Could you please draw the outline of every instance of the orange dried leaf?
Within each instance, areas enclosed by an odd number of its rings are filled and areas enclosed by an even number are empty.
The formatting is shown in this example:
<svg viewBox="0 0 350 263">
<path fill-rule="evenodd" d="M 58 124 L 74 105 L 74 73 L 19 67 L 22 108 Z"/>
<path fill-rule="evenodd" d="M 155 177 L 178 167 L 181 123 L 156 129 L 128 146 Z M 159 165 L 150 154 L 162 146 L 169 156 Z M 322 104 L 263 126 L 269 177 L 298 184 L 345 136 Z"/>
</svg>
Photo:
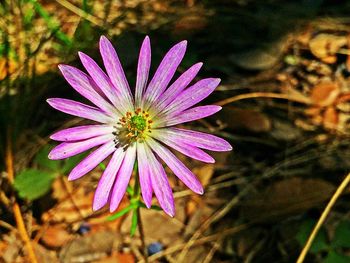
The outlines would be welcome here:
<svg viewBox="0 0 350 263">
<path fill-rule="evenodd" d="M 310 98 L 314 104 L 323 107 L 328 106 L 334 103 L 340 92 L 339 85 L 335 82 L 327 81 L 323 81 L 314 86 L 314 87 L 311 92 Z"/>
<path fill-rule="evenodd" d="M 338 114 L 335 108 L 333 107 L 329 107 L 325 110 L 324 115 L 323 122 L 323 126 L 327 129 L 335 129 L 337 126 L 339 118 L 338 119 Z"/>
</svg>

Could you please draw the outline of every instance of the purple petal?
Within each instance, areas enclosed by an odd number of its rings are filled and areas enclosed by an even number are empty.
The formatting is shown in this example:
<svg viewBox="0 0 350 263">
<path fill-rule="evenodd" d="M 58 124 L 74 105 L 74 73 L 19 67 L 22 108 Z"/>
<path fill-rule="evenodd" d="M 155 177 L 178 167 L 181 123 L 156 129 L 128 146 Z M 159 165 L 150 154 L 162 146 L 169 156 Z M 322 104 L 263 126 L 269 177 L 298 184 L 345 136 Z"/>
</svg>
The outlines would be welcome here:
<svg viewBox="0 0 350 263">
<path fill-rule="evenodd" d="M 103 61 L 107 72 L 110 79 L 112 83 L 120 92 L 123 99 L 130 111 L 133 109 L 133 102 L 131 94 L 131 91 L 124 72 L 117 54 L 113 46 L 109 40 L 105 37 L 101 35 L 100 42 L 100 50 Z"/>
<path fill-rule="evenodd" d="M 118 172 L 115 183 L 113 189 L 110 202 L 110 212 L 111 212 L 115 211 L 118 207 L 124 195 L 132 174 L 133 169 L 136 157 L 136 147 L 133 145 L 128 148 L 121 166 Z"/>
<path fill-rule="evenodd" d="M 199 81 L 192 86 L 188 88 L 179 95 L 169 106 L 164 113 L 169 114 L 178 113 L 191 107 L 204 99 L 212 93 L 221 81 L 220 79 L 211 78 L 207 78 Z"/>
<path fill-rule="evenodd" d="M 146 154 L 149 160 L 149 164 L 152 172 L 150 177 L 153 189 L 159 203 L 162 208 L 166 213 L 172 217 L 175 215 L 175 211 L 174 200 L 171 187 L 170 187 L 167 176 L 163 167 L 159 161 L 158 161 L 149 147 L 145 145 Z"/>
<path fill-rule="evenodd" d="M 195 193 L 202 194 L 203 190 L 202 186 L 200 182 L 196 177 L 178 158 L 169 150 L 154 140 L 150 138 L 147 141 L 154 152 L 158 153 L 157 154 L 167 165 L 182 182 Z"/>
<path fill-rule="evenodd" d="M 174 141 L 180 141 L 200 148 L 209 150 L 214 151 L 232 151 L 232 146 L 228 142 L 223 139 L 213 135 L 201 132 L 183 129 L 175 128 L 166 128 L 164 129 L 157 129 L 157 134 L 162 134 L 162 136 L 170 138 Z"/>
<path fill-rule="evenodd" d="M 113 185 L 118 171 L 124 158 L 125 154 L 123 148 L 118 148 L 114 153 L 111 159 L 98 183 L 94 196 L 93 207 L 93 211 L 99 210 L 101 208 L 105 205 L 107 204 L 110 194 Z"/>
<path fill-rule="evenodd" d="M 58 145 L 54 148 L 51 151 L 48 156 L 49 159 L 54 160 L 64 159 L 78 154 L 83 152 L 94 147 L 105 143 L 109 141 L 113 141 L 114 135 L 110 134 L 108 134 L 77 142 L 65 142 Z"/>
<path fill-rule="evenodd" d="M 136 86 L 135 95 L 135 99 L 136 107 L 138 107 L 142 106 L 141 104 L 141 100 L 142 96 L 147 84 L 149 73 L 151 62 L 151 51 L 150 40 L 148 36 L 146 36 L 141 47 L 139 56 L 137 72 Z"/>
<path fill-rule="evenodd" d="M 158 68 L 146 90 L 144 98 L 144 105 L 146 109 L 156 101 L 157 99 L 164 91 L 174 75 L 176 70 L 184 56 L 186 49 L 187 41 L 182 41 L 170 49 L 163 59 Z"/>
<path fill-rule="evenodd" d="M 51 140 L 62 141 L 75 141 L 88 139 L 94 137 L 101 135 L 110 134 L 114 131 L 114 127 L 107 125 L 87 125 L 85 126 L 81 126 L 65 129 L 57 132 L 50 136 Z"/>
<path fill-rule="evenodd" d="M 190 83 L 195 77 L 199 71 L 203 64 L 204 63 L 197 63 L 190 68 L 181 75 L 164 93 L 160 96 L 159 101 L 156 106 L 153 107 L 155 112 L 154 114 L 160 112 L 174 100 Z"/>
<path fill-rule="evenodd" d="M 70 173 L 68 177 L 68 180 L 75 180 L 83 176 L 92 170 L 106 158 L 112 153 L 115 151 L 115 145 L 113 141 L 109 142 L 108 142 L 91 153 L 78 164 Z"/>
<path fill-rule="evenodd" d="M 96 85 L 90 77 L 78 69 L 74 67 L 67 65 L 60 65 L 58 66 L 67 82 L 79 93 L 100 108 L 114 117 L 116 114 L 115 108 L 110 104 L 102 97 L 96 91 L 92 86 Z"/>
<path fill-rule="evenodd" d="M 46 99 L 49 104 L 49 105 L 58 110 L 71 115 L 88 119 L 98 122 L 103 123 L 113 123 L 113 118 L 109 116 L 105 113 L 96 108 L 82 103 L 67 99 L 57 98 L 52 98 L 50 99 Z"/>
<path fill-rule="evenodd" d="M 204 118 L 214 114 L 222 109 L 222 107 L 221 106 L 213 105 L 209 105 L 205 106 L 200 106 L 189 109 L 177 114 L 175 115 L 177 116 L 171 116 L 163 117 L 165 118 L 161 121 L 157 122 L 154 123 L 154 127 L 159 127 L 172 126 L 178 124 L 192 121 Z"/>
<path fill-rule="evenodd" d="M 208 154 L 202 150 L 196 147 L 183 142 L 184 141 L 178 140 L 172 140 L 172 137 L 164 135 L 165 134 L 155 132 L 153 134 L 152 132 L 152 137 L 157 139 L 160 141 L 185 155 L 194 159 L 208 163 L 215 163 L 215 160 Z"/>
<path fill-rule="evenodd" d="M 128 108 L 126 103 L 123 103 L 120 91 L 116 89 L 109 78 L 92 58 L 82 52 L 78 53 L 82 63 L 87 71 L 98 86 L 115 107 L 121 111 L 122 115 L 124 115 L 126 111 L 130 110 L 130 108 Z"/>
<path fill-rule="evenodd" d="M 150 176 L 151 172 L 148 158 L 144 148 L 145 143 L 137 143 L 137 152 L 138 168 L 140 185 L 143 199 L 147 207 L 150 208 L 152 203 L 152 186 Z"/>
</svg>

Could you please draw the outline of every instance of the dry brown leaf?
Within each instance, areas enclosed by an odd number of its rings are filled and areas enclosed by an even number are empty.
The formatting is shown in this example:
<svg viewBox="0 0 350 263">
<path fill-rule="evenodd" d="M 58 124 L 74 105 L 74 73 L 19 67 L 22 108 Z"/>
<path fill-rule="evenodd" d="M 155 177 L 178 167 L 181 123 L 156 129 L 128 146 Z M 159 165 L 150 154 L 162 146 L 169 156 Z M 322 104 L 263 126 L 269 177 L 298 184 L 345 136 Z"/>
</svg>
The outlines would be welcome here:
<svg viewBox="0 0 350 263">
<path fill-rule="evenodd" d="M 327 107 L 324 113 L 323 120 L 323 126 L 327 129 L 335 129 L 337 128 L 338 120 L 338 113 L 334 107 Z"/>
<path fill-rule="evenodd" d="M 82 237 L 78 237 L 65 245 L 60 252 L 59 257 L 62 262 L 89 262 L 100 259 L 107 256 L 112 250 L 113 246 L 118 248 L 118 243 L 120 244 L 121 240 L 121 236 L 117 232 L 107 231 L 103 231 L 89 234 Z"/>
<path fill-rule="evenodd" d="M 112 255 L 93 262 L 94 263 L 133 263 L 135 262 L 135 258 L 133 254 L 129 253 L 125 253 L 113 252 Z"/>
<path fill-rule="evenodd" d="M 53 248 L 57 248 L 62 246 L 65 244 L 74 237 L 73 235 L 68 232 L 65 226 L 61 225 L 55 225 L 53 226 L 49 226 L 45 231 L 41 239 L 42 242 L 49 247 Z"/>
<path fill-rule="evenodd" d="M 71 196 L 73 198 L 74 204 L 70 198 L 63 199 L 57 206 L 50 210 L 46 212 L 42 215 L 42 219 L 45 223 L 49 220 L 51 222 L 74 222 L 79 221 L 89 216 L 93 213 L 92 208 L 92 203 L 94 192 L 90 192 L 86 193 L 86 189 L 80 188 L 78 190 L 74 191 Z"/>
<path fill-rule="evenodd" d="M 347 37 L 345 36 L 338 36 L 331 34 L 320 33 L 312 39 L 310 40 L 309 47 L 312 54 L 326 63 L 335 63 L 336 61 L 336 56 L 334 59 L 334 55 L 339 51 L 339 49 L 347 44 Z"/>
<path fill-rule="evenodd" d="M 282 216 L 300 213 L 317 206 L 329 199 L 335 189 L 334 185 L 322 179 L 305 179 L 296 177 L 282 180 L 266 187 L 266 188 L 259 192 L 252 194 L 249 199 L 243 202 L 241 211 L 246 218 L 253 219 L 259 218 L 262 219 L 274 219 Z"/>
<path fill-rule="evenodd" d="M 201 182 L 204 188 L 205 187 L 209 184 L 209 183 L 214 173 L 215 167 L 213 164 L 206 164 L 199 167 L 196 167 L 192 170 L 193 172 L 198 178 Z"/>
<path fill-rule="evenodd" d="M 313 116 L 321 115 L 322 108 L 320 107 L 311 107 L 306 109 L 305 110 L 304 112 L 306 115 Z"/>
<path fill-rule="evenodd" d="M 340 89 L 338 83 L 327 80 L 324 80 L 314 86 L 311 92 L 310 97 L 313 103 L 316 105 L 323 107 L 328 106 L 334 103 L 340 93 Z"/>
<path fill-rule="evenodd" d="M 243 129 L 248 130 L 254 132 L 268 132 L 271 128 L 271 122 L 269 118 L 264 114 L 258 111 L 247 109 L 242 109 L 231 107 L 226 107 L 219 113 L 221 119 L 229 128 L 234 129 Z"/>
</svg>

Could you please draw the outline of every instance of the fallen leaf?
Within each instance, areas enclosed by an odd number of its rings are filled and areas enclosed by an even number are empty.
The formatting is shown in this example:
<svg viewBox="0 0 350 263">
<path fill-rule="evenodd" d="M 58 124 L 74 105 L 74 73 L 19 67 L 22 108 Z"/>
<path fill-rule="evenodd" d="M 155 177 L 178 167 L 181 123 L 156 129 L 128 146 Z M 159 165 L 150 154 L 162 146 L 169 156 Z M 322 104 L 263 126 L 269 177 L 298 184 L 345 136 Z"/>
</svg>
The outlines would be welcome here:
<svg viewBox="0 0 350 263">
<path fill-rule="evenodd" d="M 336 57 L 332 56 L 335 55 L 339 50 L 339 49 L 347 44 L 347 37 L 343 36 L 335 36 L 337 35 L 321 33 L 316 36 L 310 40 L 309 47 L 312 54 L 318 58 L 319 58 L 324 61 L 323 62 L 332 64 L 336 62 Z"/>
<path fill-rule="evenodd" d="M 334 103 L 340 93 L 340 89 L 338 83 L 327 80 L 323 80 L 325 81 L 322 81 L 316 85 L 315 85 L 311 91 L 310 97 L 313 103 L 316 105 L 323 107 L 328 106 Z"/>
<path fill-rule="evenodd" d="M 41 239 L 42 242 L 47 246 L 53 248 L 57 248 L 62 246 L 65 244 L 74 237 L 73 235 L 68 232 L 65 226 L 61 225 L 55 225 L 53 226 L 49 226 L 45 231 Z"/>
<path fill-rule="evenodd" d="M 219 114 L 220 119 L 231 129 L 243 129 L 248 130 L 252 132 L 265 132 L 270 131 L 271 127 L 271 122 L 269 118 L 264 114 L 258 111 L 254 110 L 246 109 L 242 109 L 231 107 L 225 107 Z"/>
<path fill-rule="evenodd" d="M 322 179 L 306 179 L 295 177 L 282 180 L 275 183 L 256 193 L 251 193 L 249 200 L 243 201 L 241 211 L 246 218 L 253 219 L 259 218 L 268 220 L 270 219 L 274 219 L 288 215 L 299 214 L 319 205 L 330 198 L 335 189 L 334 185 Z"/>
<path fill-rule="evenodd" d="M 63 247 L 59 254 L 59 258 L 61 262 L 89 262 L 100 259 L 107 256 L 111 252 L 113 247 L 119 247 L 116 244 L 121 242 L 121 237 L 118 233 L 110 231 L 104 231 L 102 232 L 98 232 L 76 238 L 64 246 Z"/>
<path fill-rule="evenodd" d="M 333 107 L 327 107 L 324 113 L 323 120 L 323 125 L 326 129 L 330 129 L 332 130 L 337 128 L 338 120 L 338 114 L 335 108 Z"/>
</svg>

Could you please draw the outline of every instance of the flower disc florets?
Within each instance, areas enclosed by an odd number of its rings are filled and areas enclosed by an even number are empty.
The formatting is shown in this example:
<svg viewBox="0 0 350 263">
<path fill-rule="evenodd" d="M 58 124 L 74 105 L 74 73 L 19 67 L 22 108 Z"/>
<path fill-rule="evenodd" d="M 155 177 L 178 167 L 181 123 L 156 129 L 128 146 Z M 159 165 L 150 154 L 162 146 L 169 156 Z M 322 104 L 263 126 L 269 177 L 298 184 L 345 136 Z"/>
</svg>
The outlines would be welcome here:
<svg viewBox="0 0 350 263">
<path fill-rule="evenodd" d="M 127 112 L 124 116 L 119 119 L 118 125 L 116 128 L 117 131 L 115 132 L 116 138 L 115 143 L 116 141 L 116 147 L 126 147 L 131 144 L 137 141 L 142 142 L 146 138 L 148 133 L 151 133 L 151 125 L 153 121 L 150 118 L 149 113 L 138 108 L 133 112 L 135 113 Z"/>
</svg>

